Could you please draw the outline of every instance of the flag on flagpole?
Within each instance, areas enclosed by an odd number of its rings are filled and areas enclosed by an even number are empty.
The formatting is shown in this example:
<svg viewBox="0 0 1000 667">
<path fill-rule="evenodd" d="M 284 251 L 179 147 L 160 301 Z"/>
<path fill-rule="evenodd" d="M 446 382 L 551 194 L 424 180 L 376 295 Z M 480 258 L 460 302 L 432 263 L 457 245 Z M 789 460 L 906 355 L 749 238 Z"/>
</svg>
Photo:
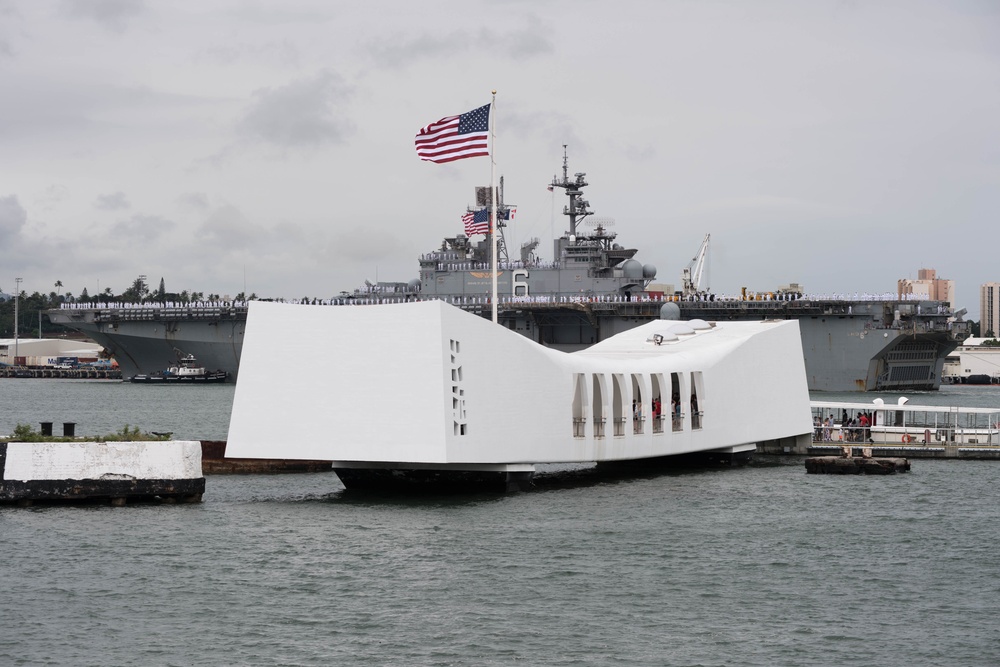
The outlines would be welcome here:
<svg viewBox="0 0 1000 667">
<path fill-rule="evenodd" d="M 462 216 L 462 219 L 466 236 L 470 236 L 474 234 L 489 234 L 489 212 L 485 209 L 480 209 L 473 212 L 468 212 Z"/>
<path fill-rule="evenodd" d="M 488 139 L 489 133 L 490 103 L 464 114 L 446 117 L 428 125 L 419 131 L 415 139 L 416 150 L 420 159 L 437 163 L 444 163 L 460 159 L 489 155 Z"/>
</svg>

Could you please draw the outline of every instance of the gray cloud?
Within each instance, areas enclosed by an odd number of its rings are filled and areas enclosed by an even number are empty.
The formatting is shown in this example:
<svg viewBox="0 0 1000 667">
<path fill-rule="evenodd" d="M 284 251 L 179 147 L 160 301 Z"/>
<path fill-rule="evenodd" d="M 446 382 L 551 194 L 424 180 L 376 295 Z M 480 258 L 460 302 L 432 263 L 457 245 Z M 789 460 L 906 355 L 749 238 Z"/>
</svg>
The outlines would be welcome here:
<svg viewBox="0 0 1000 667">
<path fill-rule="evenodd" d="M 123 192 L 119 191 L 114 193 L 105 195 L 99 195 L 94 205 L 96 208 L 104 210 L 118 210 L 127 209 L 131 206 Z"/>
<path fill-rule="evenodd" d="M 39 141 L 43 138 L 50 140 L 59 140 L 64 148 L 100 143 L 111 139 L 105 132 L 116 133 L 168 121 L 172 130 L 189 117 L 200 118 L 206 107 L 218 102 L 214 99 L 195 95 L 176 94 L 153 89 L 144 84 L 128 85 L 98 81 L 88 84 L 60 76 L 44 77 L 33 76 L 15 69 L 6 78 L 7 84 L 17 91 L 17 95 L 7 95 L 0 107 L 0 134 L 13 142 Z M 38 144 L 24 144 L 36 148 Z"/>
<path fill-rule="evenodd" d="M 554 52 L 554 46 L 550 37 L 551 31 L 545 23 L 532 19 L 531 26 L 527 28 L 502 32 L 498 34 L 485 30 L 481 31 L 479 38 L 489 44 L 504 44 L 504 52 L 511 58 L 517 60 L 529 59 L 541 55 L 549 54 Z"/>
<path fill-rule="evenodd" d="M 430 32 L 409 39 L 397 35 L 371 42 L 367 49 L 371 58 L 379 65 L 396 68 L 426 60 L 446 58 L 454 58 L 457 54 L 498 47 L 495 52 L 498 56 L 515 60 L 523 60 L 555 51 L 547 28 L 543 22 L 533 21 L 530 27 L 511 31 L 481 30 L 476 34 L 471 34 L 466 31 L 456 31 L 445 34 Z"/>
<path fill-rule="evenodd" d="M 204 50 L 199 55 L 197 59 L 227 65 L 246 62 L 255 63 L 274 64 L 283 67 L 299 67 L 300 53 L 295 44 L 288 40 L 281 40 L 262 43 L 216 44 Z"/>
<path fill-rule="evenodd" d="M 191 209 L 202 210 L 207 210 L 209 207 L 209 200 L 207 194 L 200 192 L 191 192 L 183 194 L 177 198 L 177 202 L 183 206 Z"/>
<path fill-rule="evenodd" d="M 6 33 L 12 23 L 9 21 L 4 21 L 0 23 L 0 59 L 14 57 L 14 52 Z M 20 18 L 19 14 L 10 1 L 6 0 L 0 0 L 0 17 L 8 18 Z"/>
<path fill-rule="evenodd" d="M 356 262 L 373 266 L 389 257 L 402 257 L 404 262 L 412 259 L 412 249 L 395 236 L 382 233 L 372 233 L 371 229 L 358 226 L 335 234 L 325 246 L 314 246 L 311 251 L 317 261 L 329 261 L 335 258 L 340 262 Z"/>
<path fill-rule="evenodd" d="M 257 2 L 241 2 L 232 4 L 224 13 L 233 20 L 255 24 L 262 24 L 270 28 L 279 25 L 294 25 L 298 24 L 313 25 L 321 25 L 336 19 L 337 14 L 334 8 L 337 3 L 328 3 L 322 2 L 315 6 L 309 3 L 307 7 L 295 6 L 299 3 Z"/>
<path fill-rule="evenodd" d="M 4 197 L 0 197 L 0 246 L 9 248 L 9 244 L 18 238 L 27 221 L 27 212 L 20 203 L 16 195 L 11 195 Z"/>
<path fill-rule="evenodd" d="M 236 207 L 231 205 L 226 205 L 213 211 L 206 220 L 199 228 L 197 234 L 206 244 L 215 247 L 231 249 L 242 249 L 248 247 L 255 238 L 259 236 L 260 230 L 248 220 L 244 214 Z"/>
<path fill-rule="evenodd" d="M 398 36 L 382 39 L 372 43 L 368 49 L 371 56 L 378 65 L 390 67 L 399 67 L 421 60 L 447 57 L 456 53 L 465 51 L 471 46 L 471 39 L 467 33 L 459 31 L 444 35 L 430 33 L 406 40 Z"/>
<path fill-rule="evenodd" d="M 73 19 L 92 20 L 109 30 L 119 33 L 124 31 L 129 21 L 145 13 L 147 8 L 142 0 L 63 0 L 60 6 L 61 11 L 68 17 Z"/>
<path fill-rule="evenodd" d="M 132 242 L 148 242 L 162 237 L 176 226 L 174 222 L 161 216 L 155 215 L 136 214 L 126 220 L 122 220 L 114 225 L 111 230 L 113 238 L 118 239 L 118 243 L 127 245 Z"/>
<path fill-rule="evenodd" d="M 246 135 L 266 143 L 282 147 L 313 147 L 328 143 L 342 143 L 354 130 L 354 126 L 345 116 L 343 109 L 351 95 L 351 90 L 337 74 L 325 71 L 310 79 L 299 80 L 278 88 L 266 88 L 254 92 L 255 102 L 240 123 L 240 130 Z"/>
<path fill-rule="evenodd" d="M 51 210 L 62 202 L 67 200 L 70 195 L 69 190 L 65 185 L 59 184 L 51 184 L 45 188 L 43 192 L 35 198 L 35 203 L 45 210 Z"/>
</svg>

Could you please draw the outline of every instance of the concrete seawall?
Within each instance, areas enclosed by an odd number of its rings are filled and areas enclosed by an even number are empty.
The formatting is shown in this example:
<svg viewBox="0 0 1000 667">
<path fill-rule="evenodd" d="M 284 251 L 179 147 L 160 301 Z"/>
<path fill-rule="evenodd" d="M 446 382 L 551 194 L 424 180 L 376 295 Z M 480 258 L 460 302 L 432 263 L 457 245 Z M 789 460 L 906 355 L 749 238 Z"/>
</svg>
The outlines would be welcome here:
<svg viewBox="0 0 1000 667">
<path fill-rule="evenodd" d="M 156 441 L 150 442 L 24 442 L 0 443 L 0 502 L 16 502 L 24 506 L 36 501 L 59 502 L 106 499 L 116 506 L 131 500 L 158 500 L 168 502 L 199 502 L 205 489 L 201 460 L 201 444 L 197 441 Z"/>
</svg>

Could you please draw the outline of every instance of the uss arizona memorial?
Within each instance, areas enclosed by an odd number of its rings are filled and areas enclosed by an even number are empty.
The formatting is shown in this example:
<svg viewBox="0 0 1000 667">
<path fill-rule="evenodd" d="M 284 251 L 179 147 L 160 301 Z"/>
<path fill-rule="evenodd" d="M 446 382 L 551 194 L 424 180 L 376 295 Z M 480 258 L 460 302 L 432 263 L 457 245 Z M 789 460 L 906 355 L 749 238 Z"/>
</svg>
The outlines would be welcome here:
<svg viewBox="0 0 1000 667">
<path fill-rule="evenodd" d="M 538 463 L 652 462 L 666 457 L 698 453 L 734 459 L 751 453 L 757 443 L 803 442 L 811 436 L 812 422 L 798 321 L 654 321 L 617 335 L 584 350 L 568 353 L 543 347 L 514 332 L 438 300 L 368 308 L 326 308 L 263 302 L 251 303 L 229 431 L 227 455 L 236 457 L 333 460 L 335 469 L 347 488 L 393 484 L 452 483 L 513 488 L 529 480 Z M 293 357 L 324 350 L 306 376 L 296 367 L 274 365 L 269 342 L 283 336 Z M 288 341 L 288 330 L 302 333 Z"/>
</svg>

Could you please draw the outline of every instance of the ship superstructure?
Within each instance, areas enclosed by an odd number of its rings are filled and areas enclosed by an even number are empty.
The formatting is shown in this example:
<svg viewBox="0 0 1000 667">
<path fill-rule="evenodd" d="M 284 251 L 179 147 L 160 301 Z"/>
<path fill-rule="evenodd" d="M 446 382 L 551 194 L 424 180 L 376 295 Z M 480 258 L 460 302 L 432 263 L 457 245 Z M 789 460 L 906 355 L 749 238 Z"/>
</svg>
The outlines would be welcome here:
<svg viewBox="0 0 1000 667">
<path fill-rule="evenodd" d="M 614 241 L 618 235 L 607 228 L 614 221 L 595 217 L 583 195 L 583 188 L 588 186 L 584 173 L 569 174 L 568 158 L 564 151 L 562 175 L 553 177 L 548 189 L 563 189 L 569 200 L 563 211 L 570 228 L 553 241 L 553 261 L 544 261 L 535 254 L 540 240 L 534 239 L 522 244 L 518 258 L 511 260 L 503 234 L 512 209 L 503 200 L 503 186 L 499 190 L 496 227 L 499 232 L 498 295 L 507 300 L 517 299 L 523 302 L 561 302 L 569 299 L 614 297 L 625 300 L 645 294 L 646 288 L 656 276 L 656 268 L 649 264 L 643 265 L 634 258 L 638 249 L 623 247 Z M 491 263 L 491 239 L 488 232 L 483 240 L 477 242 L 463 234 L 444 238 L 439 248 L 420 256 L 420 279 L 404 283 L 384 283 L 369 286 L 361 292 L 363 297 L 375 294 L 412 295 L 420 299 L 473 300 L 490 297 L 492 280 Z"/>
</svg>

